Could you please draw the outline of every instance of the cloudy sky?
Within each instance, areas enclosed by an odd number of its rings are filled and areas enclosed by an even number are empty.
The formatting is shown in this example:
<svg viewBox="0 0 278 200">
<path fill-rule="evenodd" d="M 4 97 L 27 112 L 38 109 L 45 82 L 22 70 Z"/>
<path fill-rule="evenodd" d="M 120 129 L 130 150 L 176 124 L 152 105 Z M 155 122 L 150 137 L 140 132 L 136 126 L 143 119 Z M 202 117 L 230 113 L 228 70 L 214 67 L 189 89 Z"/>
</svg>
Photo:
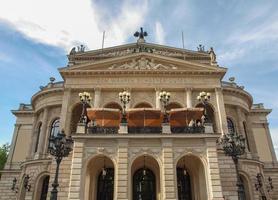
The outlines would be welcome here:
<svg viewBox="0 0 278 200">
<path fill-rule="evenodd" d="M 32 95 L 38 90 L 40 85 L 47 84 L 50 76 L 54 76 L 58 80 L 62 80 L 56 68 L 67 65 L 66 55 L 73 46 L 84 44 L 89 49 L 101 48 L 102 38 L 102 32 L 106 30 L 105 47 L 136 41 L 132 34 L 142 26 L 148 33 L 147 42 L 156 43 L 172 46 L 182 47 L 181 32 L 184 31 L 185 48 L 194 50 L 198 44 L 203 44 L 207 48 L 214 47 L 219 65 L 230 68 L 225 80 L 232 76 L 236 77 L 236 81 L 239 85 L 243 85 L 254 96 L 254 103 L 264 103 L 266 108 L 272 108 L 273 112 L 269 116 L 270 129 L 277 153 L 278 151 L 278 95 L 276 95 L 278 83 L 278 1 L 266 1 L 216 0 L 212 1 L 178 0 L 169 1 L 163 0 L 111 0 L 107 1 L 101 0 L 58 0 L 12 0 L 6 1 L 0 0 L 0 63 L 1 85 L 0 112 L 0 143 L 10 142 L 12 135 L 15 118 L 9 110 L 18 108 L 19 103 L 29 103 Z"/>
</svg>

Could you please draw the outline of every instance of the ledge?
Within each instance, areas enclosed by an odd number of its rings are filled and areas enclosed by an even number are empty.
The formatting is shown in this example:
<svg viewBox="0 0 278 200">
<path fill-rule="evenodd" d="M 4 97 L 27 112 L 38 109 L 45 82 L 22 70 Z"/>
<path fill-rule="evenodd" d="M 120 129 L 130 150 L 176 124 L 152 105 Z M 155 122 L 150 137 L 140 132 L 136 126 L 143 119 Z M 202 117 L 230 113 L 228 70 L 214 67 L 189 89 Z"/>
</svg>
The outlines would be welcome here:
<svg viewBox="0 0 278 200">
<path fill-rule="evenodd" d="M 91 139 L 89 138 L 98 139 L 134 139 L 132 138 L 141 139 L 166 139 L 164 138 L 173 139 L 177 138 L 184 139 L 182 138 L 191 139 L 195 139 L 199 138 L 204 139 L 209 138 L 216 139 L 220 137 L 222 135 L 219 133 L 215 134 L 109 134 L 111 135 L 105 134 L 73 134 L 72 137 L 74 139 Z"/>
</svg>

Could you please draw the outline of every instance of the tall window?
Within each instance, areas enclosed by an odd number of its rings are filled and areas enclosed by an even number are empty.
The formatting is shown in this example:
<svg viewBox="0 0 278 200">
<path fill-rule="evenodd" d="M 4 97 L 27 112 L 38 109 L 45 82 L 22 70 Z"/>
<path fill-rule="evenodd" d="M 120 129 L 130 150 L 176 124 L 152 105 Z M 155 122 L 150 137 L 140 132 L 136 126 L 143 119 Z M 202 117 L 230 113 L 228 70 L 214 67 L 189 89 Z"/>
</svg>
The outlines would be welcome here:
<svg viewBox="0 0 278 200">
<path fill-rule="evenodd" d="M 178 195 L 178 199 L 181 200 L 190 200 L 192 199 L 191 190 L 190 181 L 190 177 L 188 173 L 185 174 L 184 171 L 186 169 L 178 167 L 177 170 L 177 179 Z"/>
<path fill-rule="evenodd" d="M 138 170 L 137 170 L 134 175 L 133 178 L 133 200 L 156 200 L 156 189 L 155 176 L 153 172 L 150 169 L 146 168 L 142 168 Z"/>
<path fill-rule="evenodd" d="M 97 194 L 97 200 L 113 200 L 114 184 L 114 169 L 112 168 L 105 168 L 106 172 L 104 175 L 102 171 L 101 171 L 98 177 Z"/>
<path fill-rule="evenodd" d="M 246 141 L 247 145 L 247 148 L 250 153 L 250 147 L 248 137 L 246 123 L 244 120 L 243 125 L 245 136 Z"/>
<path fill-rule="evenodd" d="M 35 151 L 34 152 L 36 153 L 38 149 L 40 135 L 41 131 L 42 123 L 40 122 L 38 126 L 36 131 L 37 133 L 37 135 L 35 147 Z"/>
<path fill-rule="evenodd" d="M 51 126 L 50 136 L 57 136 L 58 132 L 59 134 L 60 128 L 60 119 L 58 118 L 55 120 L 54 120 Z"/>
<path fill-rule="evenodd" d="M 240 192 L 241 190 L 240 195 L 240 199 L 242 200 L 246 200 L 246 194 L 244 182 L 242 177 L 240 176 L 239 182 L 240 181 L 241 182 L 239 190 Z"/>
<path fill-rule="evenodd" d="M 229 118 L 227 118 L 227 119 L 228 133 L 232 134 L 235 133 L 235 127 L 233 121 Z"/>
<path fill-rule="evenodd" d="M 47 176 L 43 179 L 41 191 L 40 200 L 46 200 L 47 198 L 48 189 L 49 185 L 49 178 L 51 177 Z"/>
</svg>

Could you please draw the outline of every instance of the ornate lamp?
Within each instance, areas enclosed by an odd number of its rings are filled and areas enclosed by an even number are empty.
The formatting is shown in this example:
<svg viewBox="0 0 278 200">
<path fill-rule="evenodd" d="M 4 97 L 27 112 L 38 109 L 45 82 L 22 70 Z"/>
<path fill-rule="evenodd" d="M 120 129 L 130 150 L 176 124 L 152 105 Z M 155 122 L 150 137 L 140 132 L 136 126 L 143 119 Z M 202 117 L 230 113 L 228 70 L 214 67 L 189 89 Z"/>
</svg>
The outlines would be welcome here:
<svg viewBox="0 0 278 200">
<path fill-rule="evenodd" d="M 197 97 L 197 100 L 203 104 L 204 106 L 204 110 L 205 122 L 207 119 L 207 105 L 211 97 L 211 94 L 203 91 L 202 92 L 201 91 Z"/>
<path fill-rule="evenodd" d="M 237 178 L 238 196 L 239 200 L 243 200 L 244 194 L 244 193 L 241 180 L 240 179 L 238 168 L 238 161 L 239 157 L 245 153 L 245 137 L 244 139 L 242 135 L 240 135 L 233 133 L 227 133 L 229 134 L 224 134 L 220 139 L 219 137 L 218 143 L 222 146 L 226 156 L 231 156 L 233 160 L 235 165 Z"/>
<path fill-rule="evenodd" d="M 267 198 L 263 189 L 263 175 L 261 173 L 257 173 L 256 177 L 256 181 L 255 185 L 256 191 L 259 191 L 260 193 L 261 198 L 262 200 L 266 200 Z M 274 187 L 273 188 L 272 179 L 271 177 L 268 177 L 268 184 L 266 186 L 267 191 L 269 194 L 271 190 L 272 191 Z"/>
<path fill-rule="evenodd" d="M 52 186 L 53 188 L 51 192 L 50 200 L 57 200 L 57 196 L 58 192 L 57 187 L 59 186 L 58 182 L 59 170 L 60 164 L 63 158 L 68 156 L 71 151 L 72 151 L 73 147 L 73 138 L 72 140 L 71 136 L 67 137 L 66 136 L 63 130 L 62 129 L 61 133 L 58 133 L 57 136 L 51 136 L 51 138 L 49 140 L 50 145 L 49 147 L 49 151 L 51 155 L 55 157 L 56 163 L 57 164 L 56 167 L 55 177 Z"/>
<path fill-rule="evenodd" d="M 90 93 L 86 92 L 81 92 L 83 93 L 79 93 L 79 97 L 82 104 L 82 112 L 81 117 L 79 121 L 81 123 L 85 123 L 87 122 L 86 113 L 86 106 L 88 103 L 89 105 L 92 100 L 92 96 L 91 98 Z"/>
<path fill-rule="evenodd" d="M 119 99 L 123 106 L 122 117 L 122 123 L 127 123 L 126 114 L 126 106 L 130 101 L 130 93 L 126 91 L 122 91 L 124 92 L 120 92 L 119 95 Z"/>
<path fill-rule="evenodd" d="M 168 118 L 167 114 L 166 107 L 169 103 L 171 95 L 171 93 L 169 92 L 163 91 L 159 93 L 159 99 L 162 104 L 163 104 L 164 112 L 164 123 L 167 123 L 168 122 Z"/>
</svg>

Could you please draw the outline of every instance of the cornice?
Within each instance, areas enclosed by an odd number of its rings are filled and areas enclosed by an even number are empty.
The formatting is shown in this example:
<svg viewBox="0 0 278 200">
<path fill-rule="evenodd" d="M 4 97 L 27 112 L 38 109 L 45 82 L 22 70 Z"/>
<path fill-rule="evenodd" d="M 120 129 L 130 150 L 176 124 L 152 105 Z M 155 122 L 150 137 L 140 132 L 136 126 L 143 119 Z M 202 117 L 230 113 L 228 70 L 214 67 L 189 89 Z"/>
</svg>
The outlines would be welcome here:
<svg viewBox="0 0 278 200">
<path fill-rule="evenodd" d="M 60 87 L 62 88 L 48 88 L 40 91 L 36 93 L 32 96 L 31 101 L 32 106 L 34 106 L 34 102 L 37 98 L 51 94 L 57 93 L 64 92 L 64 87 Z"/>
<path fill-rule="evenodd" d="M 33 115 L 34 113 L 34 111 L 32 110 L 11 110 L 12 114 L 16 115 L 14 116 L 23 115 Z"/>
<path fill-rule="evenodd" d="M 253 98 L 250 93 L 249 93 L 246 91 L 242 89 L 232 87 L 226 86 L 222 86 L 223 90 L 223 92 L 226 92 L 232 94 L 236 94 L 236 96 L 239 95 L 245 98 L 247 98 L 249 106 L 250 109 L 253 103 Z"/>
</svg>

